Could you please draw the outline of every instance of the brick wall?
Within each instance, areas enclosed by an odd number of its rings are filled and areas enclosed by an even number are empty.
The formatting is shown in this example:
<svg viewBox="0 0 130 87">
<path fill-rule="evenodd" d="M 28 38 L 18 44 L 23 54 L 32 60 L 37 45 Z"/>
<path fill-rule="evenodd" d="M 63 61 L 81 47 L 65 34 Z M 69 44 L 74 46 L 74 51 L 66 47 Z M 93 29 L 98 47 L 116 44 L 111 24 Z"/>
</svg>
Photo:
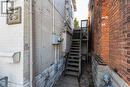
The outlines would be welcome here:
<svg viewBox="0 0 130 87">
<path fill-rule="evenodd" d="M 109 65 L 112 69 L 118 73 L 120 77 L 122 77 L 130 86 L 130 0 L 95 0 L 94 3 L 94 33 L 93 37 L 94 41 L 94 53 L 99 56 L 100 56 L 102 60 Z"/>
<path fill-rule="evenodd" d="M 109 8 L 108 13 L 109 18 L 110 34 L 110 65 L 112 68 L 112 69 L 116 70 L 117 73 L 126 81 L 130 84 L 130 62 L 129 64 L 130 56 L 130 42 L 129 44 L 130 40 L 130 0 L 120 0 L 122 1 L 116 0 L 109 0 L 108 5 Z"/>
<path fill-rule="evenodd" d="M 102 4 L 101 1 L 103 0 L 95 0 L 95 6 L 94 10 L 95 8 L 94 19 L 94 51 L 96 54 L 97 55 L 101 57 L 104 62 L 108 64 L 109 62 L 109 30 L 108 21 L 107 10 L 107 6 L 106 8 L 107 2 L 105 1 L 104 0 Z"/>
</svg>

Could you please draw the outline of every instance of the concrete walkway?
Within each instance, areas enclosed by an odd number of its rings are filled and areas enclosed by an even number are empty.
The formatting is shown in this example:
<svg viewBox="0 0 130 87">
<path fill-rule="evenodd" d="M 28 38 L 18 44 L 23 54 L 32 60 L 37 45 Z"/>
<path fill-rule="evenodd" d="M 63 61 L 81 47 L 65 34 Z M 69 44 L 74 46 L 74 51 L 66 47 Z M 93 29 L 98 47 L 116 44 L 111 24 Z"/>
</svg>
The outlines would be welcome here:
<svg viewBox="0 0 130 87">
<path fill-rule="evenodd" d="M 54 87 L 79 87 L 78 80 L 76 77 L 68 76 L 62 76 L 59 80 L 55 85 Z"/>
<path fill-rule="evenodd" d="M 80 79 L 80 84 L 79 82 L 80 86 L 81 87 L 94 87 L 94 86 L 92 78 L 92 68 L 91 70 L 92 66 L 86 63 L 83 63 L 83 65 L 82 69 L 83 69 L 81 78 Z"/>
</svg>

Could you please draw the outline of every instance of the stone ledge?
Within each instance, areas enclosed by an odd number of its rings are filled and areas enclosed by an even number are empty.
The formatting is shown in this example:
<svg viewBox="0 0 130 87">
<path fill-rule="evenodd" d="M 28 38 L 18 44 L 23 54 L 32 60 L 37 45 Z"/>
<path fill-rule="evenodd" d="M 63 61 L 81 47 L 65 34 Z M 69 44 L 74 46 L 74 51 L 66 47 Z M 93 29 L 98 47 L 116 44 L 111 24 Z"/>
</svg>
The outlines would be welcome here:
<svg viewBox="0 0 130 87">
<path fill-rule="evenodd" d="M 93 79 L 95 87 L 100 87 L 104 85 L 104 83 L 103 78 L 106 73 L 110 74 L 110 76 L 112 83 L 113 87 L 130 87 L 119 75 L 112 70 L 111 70 L 109 66 L 105 65 L 101 65 L 97 62 L 93 56 L 92 57 L 92 65 Z"/>
<path fill-rule="evenodd" d="M 52 87 L 54 84 L 58 79 L 61 75 L 64 70 L 64 65 L 65 67 L 64 63 L 64 59 L 62 59 L 56 64 L 54 64 L 49 67 L 42 72 L 38 75 L 35 77 L 35 87 Z"/>
</svg>

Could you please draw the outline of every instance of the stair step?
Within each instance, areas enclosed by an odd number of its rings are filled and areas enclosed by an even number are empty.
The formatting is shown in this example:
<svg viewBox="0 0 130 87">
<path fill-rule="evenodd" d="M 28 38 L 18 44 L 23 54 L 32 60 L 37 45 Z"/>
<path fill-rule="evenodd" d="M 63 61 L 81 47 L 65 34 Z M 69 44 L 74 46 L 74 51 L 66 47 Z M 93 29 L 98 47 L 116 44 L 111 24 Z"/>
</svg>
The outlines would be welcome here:
<svg viewBox="0 0 130 87">
<path fill-rule="evenodd" d="M 70 52 L 70 54 L 80 55 L 79 54 L 79 53 L 74 52 Z"/>
<path fill-rule="evenodd" d="M 78 41 L 72 41 L 73 44 L 80 44 L 80 42 Z"/>
<path fill-rule="evenodd" d="M 81 47 L 71 47 L 71 49 L 79 49 Z"/>
<path fill-rule="evenodd" d="M 74 76 L 78 76 L 80 74 L 78 72 L 70 71 L 66 71 L 65 74 L 68 75 Z"/>
<path fill-rule="evenodd" d="M 76 43 L 72 44 L 72 46 L 80 46 L 80 44 L 74 44 Z"/>
<path fill-rule="evenodd" d="M 79 53 L 79 51 L 70 51 L 70 53 Z"/>
<path fill-rule="evenodd" d="M 72 41 L 80 41 L 80 39 L 72 39 Z"/>
<path fill-rule="evenodd" d="M 72 45 L 80 45 L 80 42 L 72 42 Z"/>
<path fill-rule="evenodd" d="M 70 59 L 79 60 L 79 57 L 71 57 L 67 58 Z"/>
<path fill-rule="evenodd" d="M 72 71 L 79 71 L 79 68 L 75 67 L 73 67 L 67 66 L 66 69 Z"/>
<path fill-rule="evenodd" d="M 68 59 L 68 61 L 75 62 L 79 62 L 79 59 Z"/>
<path fill-rule="evenodd" d="M 68 62 L 67 65 L 74 66 L 79 66 L 79 63 L 74 63 L 70 62 L 72 63 Z"/>
<path fill-rule="evenodd" d="M 71 55 L 68 57 L 75 58 L 79 58 L 81 56 L 75 56 Z"/>
<path fill-rule="evenodd" d="M 79 54 L 68 54 L 71 56 L 79 56 Z"/>
<path fill-rule="evenodd" d="M 81 46 L 70 46 L 73 47 L 78 47 L 79 48 Z"/>
<path fill-rule="evenodd" d="M 70 51 L 70 53 L 78 53 L 79 55 L 79 51 Z"/>
<path fill-rule="evenodd" d="M 77 50 L 74 49 L 70 50 L 70 52 L 74 51 L 75 52 L 79 52 L 81 50 Z"/>
</svg>

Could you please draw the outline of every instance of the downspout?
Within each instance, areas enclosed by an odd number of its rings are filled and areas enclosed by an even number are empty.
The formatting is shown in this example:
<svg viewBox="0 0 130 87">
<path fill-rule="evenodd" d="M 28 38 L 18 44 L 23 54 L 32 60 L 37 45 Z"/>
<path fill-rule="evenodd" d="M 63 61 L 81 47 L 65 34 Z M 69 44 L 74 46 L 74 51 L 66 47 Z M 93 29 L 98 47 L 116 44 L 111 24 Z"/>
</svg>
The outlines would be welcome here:
<svg viewBox="0 0 130 87">
<path fill-rule="evenodd" d="M 60 45 L 57 46 L 58 54 L 58 58 L 57 56 L 59 62 L 60 56 Z"/>
<path fill-rule="evenodd" d="M 32 0 L 30 0 L 30 13 L 29 11 L 30 15 L 30 87 L 33 87 L 33 37 L 31 36 L 33 36 L 32 23 Z"/>
<path fill-rule="evenodd" d="M 55 0 L 53 0 L 53 28 L 52 35 L 55 35 Z M 54 47 L 54 51 L 55 55 L 54 53 L 55 59 L 55 64 L 57 64 L 57 48 L 55 44 Z"/>
</svg>

